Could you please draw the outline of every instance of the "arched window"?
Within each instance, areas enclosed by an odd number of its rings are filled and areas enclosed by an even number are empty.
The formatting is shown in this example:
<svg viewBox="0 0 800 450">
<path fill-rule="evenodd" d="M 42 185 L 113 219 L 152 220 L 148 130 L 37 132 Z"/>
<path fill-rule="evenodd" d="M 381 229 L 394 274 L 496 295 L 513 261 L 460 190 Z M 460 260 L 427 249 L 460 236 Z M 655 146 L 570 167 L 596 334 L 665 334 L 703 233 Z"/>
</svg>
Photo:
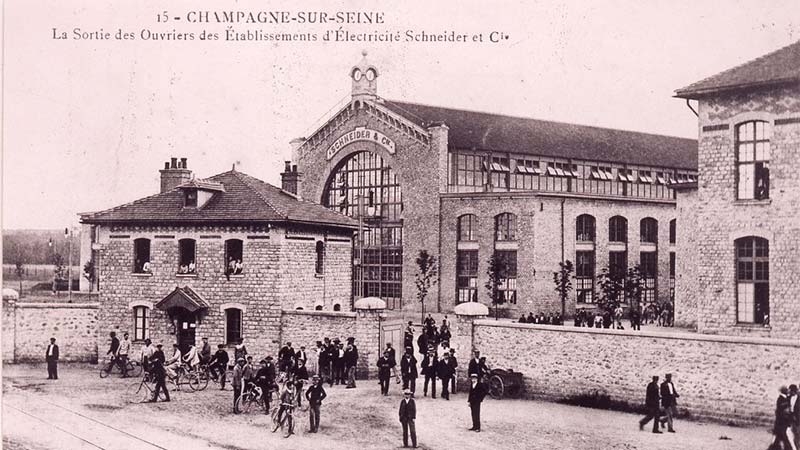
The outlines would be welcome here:
<svg viewBox="0 0 800 450">
<path fill-rule="evenodd" d="M 333 305 L 333 311 L 341 311 L 341 305 L 337 303 Z"/>
<path fill-rule="evenodd" d="M 324 272 L 324 251 L 325 249 L 324 242 L 317 240 L 315 250 L 316 253 L 315 272 L 318 275 L 322 275 Z"/>
<path fill-rule="evenodd" d="M 473 241 L 477 240 L 477 217 L 472 214 L 466 214 L 458 217 L 458 241 L 462 242 L 465 241 Z"/>
<path fill-rule="evenodd" d="M 179 242 L 179 262 L 178 273 L 183 274 L 191 274 L 196 273 L 196 243 L 194 239 L 181 239 Z"/>
<path fill-rule="evenodd" d="M 321 311 L 323 310 L 323 306 L 321 305 L 316 305 L 314 309 L 317 311 Z"/>
<path fill-rule="evenodd" d="M 735 240 L 736 259 L 737 301 L 737 322 L 742 323 L 748 323 L 769 324 L 769 241 L 763 238 L 750 236 Z"/>
<path fill-rule="evenodd" d="M 640 242 L 644 243 L 648 243 L 657 244 L 658 240 L 658 223 L 656 219 L 648 217 L 641 220 L 640 223 Z"/>
<path fill-rule="evenodd" d="M 225 241 L 225 255 L 226 273 L 229 275 L 235 275 L 242 274 L 243 270 L 243 242 L 239 239 L 229 239 Z"/>
<path fill-rule="evenodd" d="M 142 341 L 148 338 L 150 329 L 149 322 L 149 308 L 142 306 L 136 306 L 133 308 L 134 318 L 134 341 Z"/>
<path fill-rule="evenodd" d="M 627 219 L 621 216 L 614 216 L 609 219 L 609 242 L 620 242 L 627 243 Z"/>
<path fill-rule="evenodd" d="M 577 217 L 576 222 L 576 241 L 583 242 L 595 242 L 595 218 L 590 215 L 584 214 Z"/>
<path fill-rule="evenodd" d="M 225 310 L 226 328 L 225 332 L 227 344 L 239 344 L 242 340 L 242 321 L 243 317 L 242 310 L 235 308 L 229 308 Z"/>
<path fill-rule="evenodd" d="M 753 121 L 740 124 L 736 128 L 736 155 L 737 199 L 769 199 L 769 171 L 770 149 L 771 128 L 769 123 L 764 121 Z"/>
<path fill-rule="evenodd" d="M 676 242 L 676 219 L 672 219 L 669 223 L 669 243 L 671 244 L 675 244 Z"/>
<path fill-rule="evenodd" d="M 134 273 L 151 273 L 150 254 L 150 240 L 145 238 L 134 239 Z"/>
<path fill-rule="evenodd" d="M 516 241 L 516 234 L 517 218 L 515 214 L 511 213 L 503 213 L 495 216 L 495 241 Z"/>
</svg>

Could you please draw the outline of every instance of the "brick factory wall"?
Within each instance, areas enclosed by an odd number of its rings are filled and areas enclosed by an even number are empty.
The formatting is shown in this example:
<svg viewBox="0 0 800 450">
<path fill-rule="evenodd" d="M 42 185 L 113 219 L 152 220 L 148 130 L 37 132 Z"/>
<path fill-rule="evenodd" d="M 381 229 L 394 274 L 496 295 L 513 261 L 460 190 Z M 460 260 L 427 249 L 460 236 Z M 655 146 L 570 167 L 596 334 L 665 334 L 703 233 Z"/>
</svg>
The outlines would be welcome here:
<svg viewBox="0 0 800 450">
<path fill-rule="evenodd" d="M 711 336 L 689 333 L 660 333 L 518 324 L 479 319 L 474 325 L 474 343 L 492 368 L 511 368 L 524 374 L 527 396 L 555 400 L 596 390 L 606 392 L 613 399 L 640 405 L 644 404 L 645 388 L 652 375 L 659 375 L 662 382 L 666 373 L 671 373 L 680 396 L 678 409 L 688 411 L 693 416 L 741 424 L 768 423 L 774 419 L 774 403 L 778 387 L 796 381 L 795 377 L 800 371 L 800 363 L 795 356 L 800 348 L 800 342 L 757 338 Z"/>
<path fill-rule="evenodd" d="M 99 304 L 95 303 L 3 303 L 3 362 L 42 362 L 50 337 L 55 337 L 59 347 L 60 361 L 74 361 L 97 362 L 97 331 Z"/>
<path fill-rule="evenodd" d="M 693 256 L 696 252 L 697 240 L 696 224 L 698 211 L 698 194 L 696 190 L 677 192 L 677 224 L 681 224 L 677 229 L 676 285 L 675 300 L 675 325 L 681 327 L 696 328 L 697 324 L 698 268 L 697 258 Z"/>
</svg>

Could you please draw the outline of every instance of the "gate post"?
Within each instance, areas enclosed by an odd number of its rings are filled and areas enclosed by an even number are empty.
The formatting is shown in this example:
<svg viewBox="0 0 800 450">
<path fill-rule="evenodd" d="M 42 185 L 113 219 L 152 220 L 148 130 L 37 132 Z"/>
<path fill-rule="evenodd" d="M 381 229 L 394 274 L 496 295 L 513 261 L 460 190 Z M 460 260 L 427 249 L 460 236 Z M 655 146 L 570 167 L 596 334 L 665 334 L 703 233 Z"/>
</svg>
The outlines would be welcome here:
<svg viewBox="0 0 800 450">
<path fill-rule="evenodd" d="M 451 330 L 453 338 L 451 340 L 451 348 L 456 349 L 456 356 L 458 360 L 458 367 L 456 370 L 456 375 L 457 385 L 464 386 L 468 386 L 467 368 L 472 355 L 472 351 L 474 347 L 474 340 L 473 329 L 475 320 L 482 319 L 489 315 L 489 311 L 487 306 L 481 303 L 473 302 L 466 302 L 456 306 L 454 310 L 456 317 L 455 329 Z"/>
<path fill-rule="evenodd" d="M 354 308 L 356 312 L 356 328 L 355 333 L 356 343 L 359 349 L 359 357 L 356 370 L 358 378 L 362 379 L 367 378 L 372 378 L 377 375 L 377 362 L 380 356 L 380 343 L 381 321 L 386 318 L 385 312 L 386 302 L 376 297 L 367 297 L 357 300 L 354 304 Z"/>
</svg>

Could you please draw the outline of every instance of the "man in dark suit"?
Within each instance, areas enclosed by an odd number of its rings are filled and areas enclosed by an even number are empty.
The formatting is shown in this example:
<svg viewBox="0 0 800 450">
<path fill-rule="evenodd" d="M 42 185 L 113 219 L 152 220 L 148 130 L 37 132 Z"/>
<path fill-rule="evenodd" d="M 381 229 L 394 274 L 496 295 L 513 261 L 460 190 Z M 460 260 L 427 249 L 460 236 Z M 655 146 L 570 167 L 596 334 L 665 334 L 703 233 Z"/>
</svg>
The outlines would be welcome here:
<svg viewBox="0 0 800 450">
<path fill-rule="evenodd" d="M 470 376 L 474 374 L 478 376 L 479 381 L 481 381 L 484 373 L 484 365 L 480 361 L 480 353 L 478 350 L 474 350 L 474 357 L 470 361 L 468 367 L 468 375 Z"/>
<path fill-rule="evenodd" d="M 441 397 L 449 401 L 449 389 L 450 381 L 454 374 L 454 369 L 449 360 L 451 355 L 447 352 L 445 352 L 442 359 L 439 362 L 437 368 L 437 374 L 442 382 Z"/>
<path fill-rule="evenodd" d="M 667 373 L 665 376 L 665 380 L 660 387 L 661 403 L 666 415 L 667 416 L 661 419 L 661 426 L 663 427 L 666 422 L 668 428 L 668 432 L 674 433 L 673 422 L 673 418 L 677 415 L 676 398 L 680 397 L 675 388 L 673 382 L 672 384 L 671 374 Z"/>
<path fill-rule="evenodd" d="M 794 439 L 795 448 L 797 448 L 800 443 L 800 402 L 798 402 L 798 386 L 795 384 L 791 384 L 789 388 L 790 409 L 792 414 L 792 422 L 791 429 Z"/>
<path fill-rule="evenodd" d="M 788 433 L 793 422 L 793 418 L 791 408 L 791 400 L 789 396 L 789 390 L 785 385 L 780 388 L 780 394 L 776 402 L 775 417 L 775 423 L 773 431 L 775 438 L 770 448 L 792 449 L 793 447 L 791 440 L 788 435 Z"/>
<path fill-rule="evenodd" d="M 155 378 L 156 384 L 154 390 L 153 397 L 148 401 L 156 403 L 160 390 L 163 390 L 166 402 L 170 401 L 169 391 L 166 387 L 166 370 L 164 366 L 165 358 L 161 343 L 156 345 L 157 349 L 150 360 L 151 366 L 151 370 Z"/>
<path fill-rule="evenodd" d="M 404 389 L 404 397 L 400 404 L 399 411 L 399 419 L 402 425 L 403 431 L 403 447 L 408 447 L 408 438 L 409 430 L 411 435 L 412 447 L 417 448 L 417 440 L 415 428 L 416 410 L 415 402 L 412 396 L 412 392 L 408 389 Z"/>
<path fill-rule="evenodd" d="M 436 399 L 436 380 L 438 364 L 438 359 L 433 349 L 430 349 L 421 363 L 421 371 L 424 376 L 424 396 L 427 396 L 429 381 L 432 385 L 431 390 L 432 398 Z"/>
<path fill-rule="evenodd" d="M 485 385 L 481 382 L 480 382 L 477 374 L 470 374 L 470 389 L 468 398 L 468 402 L 470 406 L 472 419 L 472 427 L 468 430 L 479 432 L 481 431 L 480 414 L 480 410 L 481 404 L 488 391 Z"/>
<path fill-rule="evenodd" d="M 640 420 L 639 425 L 641 431 L 650 420 L 654 420 L 652 433 L 662 434 L 659 430 L 659 418 L 660 414 L 659 395 L 659 383 L 658 385 L 659 377 L 654 375 L 651 382 L 647 385 L 646 394 L 646 399 L 645 403 L 648 413 L 644 418 Z"/>
<path fill-rule="evenodd" d="M 449 362 L 452 368 L 452 373 L 453 375 L 451 379 L 451 387 L 448 394 L 454 394 L 457 392 L 456 388 L 457 370 L 458 364 L 457 359 L 455 355 L 456 350 L 450 347 L 449 354 L 450 352 Z"/>
<path fill-rule="evenodd" d="M 392 364 L 389 358 L 388 350 L 382 355 L 379 359 L 377 363 L 378 371 L 378 376 L 381 388 L 381 395 L 388 396 L 389 382 L 391 375 L 391 370 Z"/>
<path fill-rule="evenodd" d="M 415 386 L 418 375 L 416 364 L 418 364 L 413 354 L 413 350 L 410 346 L 406 348 L 406 352 L 401 359 L 401 375 L 403 382 L 403 389 L 410 389 L 413 395 L 415 391 Z"/>
<path fill-rule="evenodd" d="M 59 356 L 59 348 L 56 344 L 56 338 L 50 338 L 50 343 L 46 350 L 46 358 L 48 374 L 48 379 L 56 380 L 58 379 L 57 368 Z"/>
</svg>

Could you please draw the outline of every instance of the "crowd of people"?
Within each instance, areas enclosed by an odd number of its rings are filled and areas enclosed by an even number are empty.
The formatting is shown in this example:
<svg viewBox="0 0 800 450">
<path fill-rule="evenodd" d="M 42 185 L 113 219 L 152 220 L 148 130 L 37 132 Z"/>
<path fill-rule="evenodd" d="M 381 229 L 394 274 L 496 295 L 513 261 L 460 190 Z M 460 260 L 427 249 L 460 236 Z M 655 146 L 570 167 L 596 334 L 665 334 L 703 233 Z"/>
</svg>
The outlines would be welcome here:
<svg viewBox="0 0 800 450">
<path fill-rule="evenodd" d="M 797 384 L 791 384 L 789 387 L 783 386 L 779 389 L 779 395 L 776 401 L 775 416 L 775 420 L 773 430 L 773 440 L 770 446 L 770 450 L 797 450 L 800 445 L 800 404 L 798 404 L 798 398 L 800 395 Z"/>
<path fill-rule="evenodd" d="M 547 315 L 541 311 L 538 315 L 534 315 L 532 312 L 528 312 L 527 318 L 523 313 L 519 319 L 519 323 L 543 324 L 550 325 L 563 325 L 563 321 L 562 317 L 559 313 L 555 313 L 551 312 Z"/>
</svg>

